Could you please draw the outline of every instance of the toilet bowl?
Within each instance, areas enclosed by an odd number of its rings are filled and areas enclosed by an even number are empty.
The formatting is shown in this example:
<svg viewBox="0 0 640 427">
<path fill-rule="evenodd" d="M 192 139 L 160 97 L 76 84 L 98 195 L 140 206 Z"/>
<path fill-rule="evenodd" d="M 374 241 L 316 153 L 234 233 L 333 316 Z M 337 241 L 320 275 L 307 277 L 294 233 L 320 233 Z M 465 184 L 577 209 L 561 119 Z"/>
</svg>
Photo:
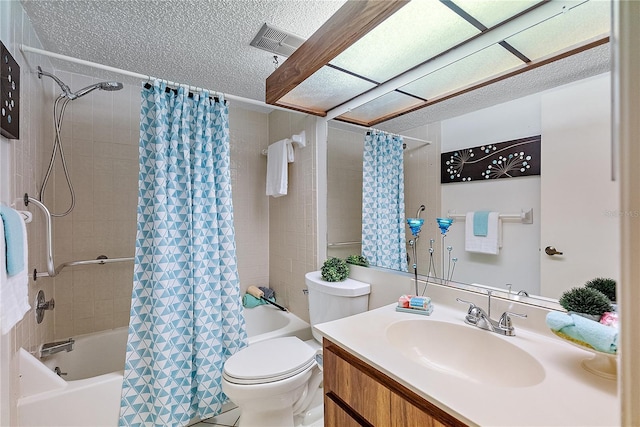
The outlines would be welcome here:
<svg viewBox="0 0 640 427">
<path fill-rule="evenodd" d="M 315 359 L 316 351 L 297 337 L 282 337 L 256 343 L 240 351 L 226 361 L 223 373 L 222 388 L 225 394 L 237 405 L 241 408 L 240 426 L 293 426 L 293 417 L 307 409 L 305 403 L 311 400 L 311 394 L 320 384 L 322 375 Z"/>
<path fill-rule="evenodd" d="M 294 427 L 294 416 L 303 414 L 314 401 L 322 381 L 322 370 L 317 361 L 317 356 L 321 351 L 318 343 L 308 344 L 296 337 L 282 337 L 255 343 L 239 351 L 228 359 L 224 366 L 222 381 L 222 390 L 241 410 L 239 427 L 265 426 Z M 370 285 L 350 279 L 337 283 L 322 282 L 319 272 L 306 273 L 305 279 L 309 292 L 310 321 L 311 325 L 341 318 L 367 310 Z M 321 343 L 321 336 L 314 334 L 316 340 Z"/>
</svg>

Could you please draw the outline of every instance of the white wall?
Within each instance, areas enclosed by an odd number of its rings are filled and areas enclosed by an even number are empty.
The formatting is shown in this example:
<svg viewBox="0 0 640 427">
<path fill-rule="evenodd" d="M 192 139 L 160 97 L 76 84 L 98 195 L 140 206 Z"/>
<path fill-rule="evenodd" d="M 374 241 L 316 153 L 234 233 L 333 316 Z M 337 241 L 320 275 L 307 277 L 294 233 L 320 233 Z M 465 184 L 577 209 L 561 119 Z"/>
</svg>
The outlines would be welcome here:
<svg viewBox="0 0 640 427">
<path fill-rule="evenodd" d="M 445 184 L 441 185 L 441 215 L 446 216 L 449 209 L 461 214 L 471 211 L 490 210 L 505 213 L 518 213 L 522 210 L 534 209 L 534 224 L 526 224 L 507 222 L 503 224 L 503 246 L 498 255 L 469 253 L 464 250 L 464 221 L 458 221 L 452 225 L 446 239 L 446 245 L 453 246 L 453 256 L 458 258 L 453 280 L 466 283 L 475 283 L 502 288 L 509 282 L 515 291 L 524 290 L 533 294 L 539 294 L 539 267 L 540 223 L 538 215 L 540 211 L 540 177 L 534 176 L 520 178 Z M 495 143 L 541 134 L 540 93 L 451 119 L 442 122 L 441 152 L 473 147 L 487 143 Z"/>
</svg>

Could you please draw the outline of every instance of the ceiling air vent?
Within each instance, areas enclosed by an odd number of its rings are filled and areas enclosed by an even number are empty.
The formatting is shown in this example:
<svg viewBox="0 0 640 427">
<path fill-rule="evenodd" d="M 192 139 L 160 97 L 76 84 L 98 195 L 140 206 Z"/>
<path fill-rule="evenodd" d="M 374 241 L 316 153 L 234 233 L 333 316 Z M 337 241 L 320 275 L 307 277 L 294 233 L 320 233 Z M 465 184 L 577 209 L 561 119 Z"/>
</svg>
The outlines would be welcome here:
<svg viewBox="0 0 640 427">
<path fill-rule="evenodd" d="M 287 57 L 291 55 L 305 40 L 300 37 L 287 32 L 265 23 L 251 42 L 250 45 L 279 55 Z"/>
</svg>

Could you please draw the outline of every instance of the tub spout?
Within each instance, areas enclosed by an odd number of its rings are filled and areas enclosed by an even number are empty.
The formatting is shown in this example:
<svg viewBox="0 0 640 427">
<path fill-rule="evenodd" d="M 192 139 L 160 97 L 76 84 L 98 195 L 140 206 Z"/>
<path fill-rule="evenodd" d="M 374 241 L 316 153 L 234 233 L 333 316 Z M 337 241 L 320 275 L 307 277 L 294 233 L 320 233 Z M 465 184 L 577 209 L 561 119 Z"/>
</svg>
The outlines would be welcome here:
<svg viewBox="0 0 640 427">
<path fill-rule="evenodd" d="M 42 345 L 39 352 L 40 358 L 48 356 L 63 351 L 68 351 L 66 352 L 72 351 L 75 342 L 73 338 L 64 341 L 60 341 L 56 342 L 46 343 Z"/>
</svg>

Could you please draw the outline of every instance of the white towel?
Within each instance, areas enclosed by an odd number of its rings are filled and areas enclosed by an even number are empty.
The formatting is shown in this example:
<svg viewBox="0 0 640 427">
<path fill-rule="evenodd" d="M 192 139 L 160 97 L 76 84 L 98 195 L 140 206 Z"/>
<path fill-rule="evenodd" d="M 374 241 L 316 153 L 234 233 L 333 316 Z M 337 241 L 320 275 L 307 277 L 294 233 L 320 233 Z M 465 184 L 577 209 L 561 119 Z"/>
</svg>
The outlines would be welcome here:
<svg viewBox="0 0 640 427">
<path fill-rule="evenodd" d="M 4 230 L 4 224 L 0 216 L 0 325 L 2 334 L 8 333 L 24 316 L 30 309 L 28 298 L 28 258 L 27 235 L 25 223 L 22 222 L 24 241 L 24 270 L 12 276 L 7 276 L 6 265 L 6 250 Z"/>
<path fill-rule="evenodd" d="M 280 197 L 287 194 L 288 184 L 288 163 L 294 162 L 294 154 L 292 145 L 290 139 L 284 139 L 269 145 L 267 155 L 266 196 Z"/>
<path fill-rule="evenodd" d="M 501 240 L 500 236 L 501 228 L 501 221 L 499 217 L 499 212 L 490 212 L 488 216 L 488 221 L 487 236 L 474 236 L 474 212 L 467 212 L 465 220 L 465 250 L 468 252 L 473 252 L 497 255 L 501 246 Z"/>
</svg>

